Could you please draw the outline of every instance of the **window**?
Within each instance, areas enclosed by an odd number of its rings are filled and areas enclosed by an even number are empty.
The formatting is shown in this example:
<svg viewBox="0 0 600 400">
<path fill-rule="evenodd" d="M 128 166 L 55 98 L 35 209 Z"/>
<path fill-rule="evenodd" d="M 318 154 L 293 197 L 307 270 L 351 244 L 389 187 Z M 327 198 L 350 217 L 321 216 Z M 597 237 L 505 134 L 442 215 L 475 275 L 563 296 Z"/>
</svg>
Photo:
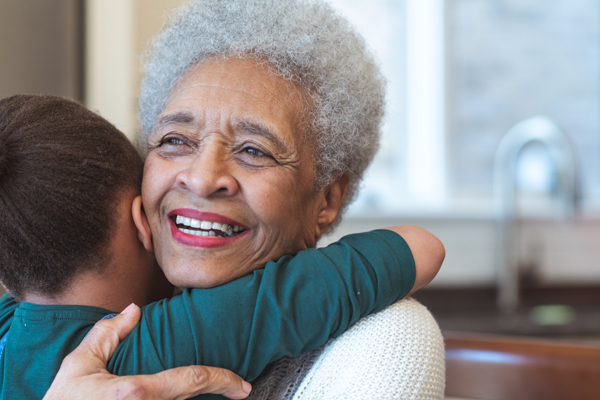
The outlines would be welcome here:
<svg viewBox="0 0 600 400">
<path fill-rule="evenodd" d="M 431 215 L 441 214 L 493 216 L 493 160 L 500 141 L 509 129 L 521 121 L 541 114 L 555 122 L 566 134 L 576 155 L 581 204 L 584 215 L 600 215 L 600 3 L 592 0 L 579 0 L 570 2 L 533 0 L 381 0 L 366 2 L 355 0 L 338 0 L 333 3 L 355 23 L 374 51 L 388 80 L 388 106 L 381 149 L 368 172 L 359 198 L 350 211 L 350 216 L 404 215 L 408 214 Z M 546 148 L 533 145 L 525 149 L 518 164 L 518 182 L 523 194 L 535 196 L 550 194 L 555 172 L 550 167 Z"/>
</svg>

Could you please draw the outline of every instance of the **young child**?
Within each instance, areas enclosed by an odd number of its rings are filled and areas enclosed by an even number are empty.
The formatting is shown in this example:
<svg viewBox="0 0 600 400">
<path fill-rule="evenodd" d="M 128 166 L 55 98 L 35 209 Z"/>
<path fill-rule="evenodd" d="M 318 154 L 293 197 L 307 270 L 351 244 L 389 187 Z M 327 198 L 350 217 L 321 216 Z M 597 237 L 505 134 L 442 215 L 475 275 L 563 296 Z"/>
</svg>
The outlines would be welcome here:
<svg viewBox="0 0 600 400">
<path fill-rule="evenodd" d="M 0 101 L 0 280 L 9 293 L 0 299 L 0 337 L 3 344 L 0 365 L 1 399 L 41 398 L 49 387 L 64 357 L 75 348 L 98 320 L 132 302 L 143 305 L 141 322 L 117 348 L 107 368 L 110 372 L 121 375 L 153 373 L 174 367 L 196 364 L 224 367 L 251 381 L 271 362 L 286 355 L 294 356 L 322 345 L 330 338 L 338 336 L 361 317 L 380 310 L 408 294 L 415 283 L 415 256 L 403 238 L 393 231 L 385 230 L 349 236 L 326 248 L 305 250 L 292 257 L 286 256 L 249 275 L 213 289 L 187 289 L 180 296 L 149 303 L 169 296 L 173 288 L 138 240 L 131 212 L 143 212 L 139 198 L 142 162 L 127 138 L 106 121 L 75 102 L 49 96 L 15 96 Z"/>
</svg>

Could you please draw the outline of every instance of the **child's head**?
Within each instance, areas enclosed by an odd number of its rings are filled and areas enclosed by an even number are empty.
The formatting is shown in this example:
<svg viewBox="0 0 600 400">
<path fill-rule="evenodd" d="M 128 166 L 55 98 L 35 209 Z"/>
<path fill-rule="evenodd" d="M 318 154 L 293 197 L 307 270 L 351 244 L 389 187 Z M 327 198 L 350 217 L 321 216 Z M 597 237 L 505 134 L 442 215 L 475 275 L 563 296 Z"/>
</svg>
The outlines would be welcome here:
<svg viewBox="0 0 600 400">
<path fill-rule="evenodd" d="M 133 191 L 139 192 L 143 165 L 139 155 L 128 139 L 111 124 L 78 103 L 57 97 L 20 95 L 0 100 L 0 280 L 10 293 L 18 299 L 29 293 L 53 297 L 59 294 L 78 273 L 93 270 L 100 271 L 110 260 L 109 245 L 114 232 L 120 200 Z"/>
</svg>

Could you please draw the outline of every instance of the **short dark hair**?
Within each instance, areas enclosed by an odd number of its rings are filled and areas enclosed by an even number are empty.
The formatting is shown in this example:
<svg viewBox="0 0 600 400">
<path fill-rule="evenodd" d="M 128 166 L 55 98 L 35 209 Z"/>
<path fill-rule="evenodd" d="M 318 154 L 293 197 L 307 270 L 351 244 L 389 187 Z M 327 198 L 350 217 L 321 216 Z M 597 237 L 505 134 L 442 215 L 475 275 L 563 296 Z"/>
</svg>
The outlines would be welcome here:
<svg viewBox="0 0 600 400">
<path fill-rule="evenodd" d="M 111 258 L 109 246 L 117 219 L 117 207 L 130 189 L 140 190 L 143 165 L 139 154 L 127 138 L 109 122 L 74 101 L 52 96 L 16 95 L 0 101 L 0 279 L 7 290 L 18 300 L 30 292 L 53 297 L 59 294 L 78 273 L 95 269 L 100 271 Z"/>
</svg>

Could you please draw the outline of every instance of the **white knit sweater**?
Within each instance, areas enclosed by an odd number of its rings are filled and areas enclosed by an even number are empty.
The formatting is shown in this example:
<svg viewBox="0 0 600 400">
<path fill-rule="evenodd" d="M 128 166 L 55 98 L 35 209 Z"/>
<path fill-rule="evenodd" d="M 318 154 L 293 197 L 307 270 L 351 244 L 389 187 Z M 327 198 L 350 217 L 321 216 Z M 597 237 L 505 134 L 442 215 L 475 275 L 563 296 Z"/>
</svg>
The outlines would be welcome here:
<svg viewBox="0 0 600 400">
<path fill-rule="evenodd" d="M 366 400 L 371 399 L 413 399 L 424 400 L 443 399 L 445 382 L 444 345 L 440 330 L 430 312 L 416 300 L 408 298 L 401 301 L 374 315 L 364 318 L 337 339 L 331 340 L 321 348 L 294 359 L 286 358 L 273 363 L 268 371 L 255 382 L 249 400 L 275 399 L 280 400 L 306 400 L 325 399 L 329 400 L 354 399 Z"/>
</svg>

